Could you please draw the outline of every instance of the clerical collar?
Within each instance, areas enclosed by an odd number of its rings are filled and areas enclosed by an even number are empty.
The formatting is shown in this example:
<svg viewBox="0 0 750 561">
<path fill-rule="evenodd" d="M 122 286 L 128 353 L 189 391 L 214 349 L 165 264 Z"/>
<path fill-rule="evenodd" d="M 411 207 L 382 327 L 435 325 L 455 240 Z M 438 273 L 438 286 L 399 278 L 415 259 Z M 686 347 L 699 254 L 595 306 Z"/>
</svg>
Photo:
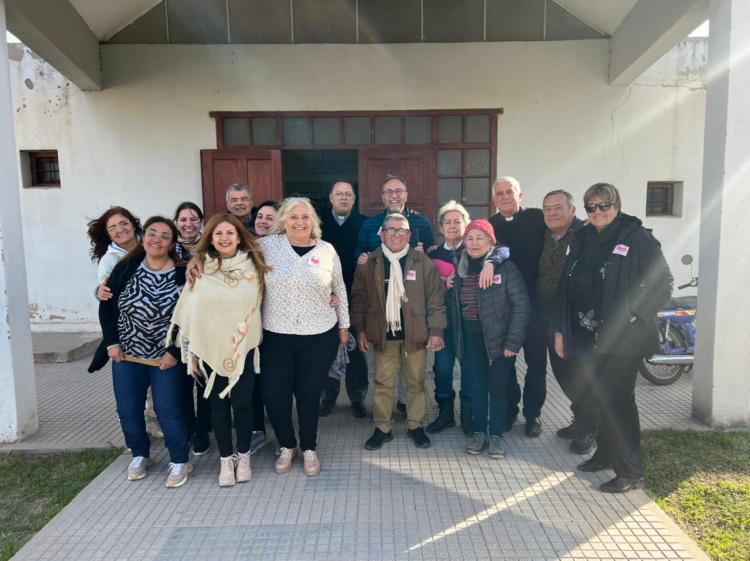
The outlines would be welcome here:
<svg viewBox="0 0 750 561">
<path fill-rule="evenodd" d="M 338 224 L 339 225 L 343 225 L 343 223 L 347 220 L 350 215 L 351 214 L 349 214 L 342 216 L 337 215 L 334 211 L 332 211 L 332 215 L 334 219 Z"/>
</svg>

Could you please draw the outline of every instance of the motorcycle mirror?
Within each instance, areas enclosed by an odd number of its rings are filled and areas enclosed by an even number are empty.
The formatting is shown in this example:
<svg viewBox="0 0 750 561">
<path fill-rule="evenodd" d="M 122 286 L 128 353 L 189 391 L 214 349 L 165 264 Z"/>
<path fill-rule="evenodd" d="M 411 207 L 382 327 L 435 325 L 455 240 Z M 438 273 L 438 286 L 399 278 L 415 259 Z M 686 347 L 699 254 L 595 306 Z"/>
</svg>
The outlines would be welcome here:
<svg viewBox="0 0 750 561">
<path fill-rule="evenodd" d="M 690 254 L 686 254 L 681 257 L 681 263 L 684 265 L 688 265 L 692 264 L 693 260 L 693 258 Z"/>
</svg>

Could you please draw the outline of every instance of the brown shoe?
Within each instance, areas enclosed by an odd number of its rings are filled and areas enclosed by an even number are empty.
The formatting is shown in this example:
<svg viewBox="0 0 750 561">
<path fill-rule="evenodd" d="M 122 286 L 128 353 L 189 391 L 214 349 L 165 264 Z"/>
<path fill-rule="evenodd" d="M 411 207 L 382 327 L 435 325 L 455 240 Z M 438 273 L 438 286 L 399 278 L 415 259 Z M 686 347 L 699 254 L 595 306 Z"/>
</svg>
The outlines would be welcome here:
<svg viewBox="0 0 750 561">
<path fill-rule="evenodd" d="M 252 475 L 250 453 L 241 453 L 237 456 L 238 458 L 236 468 L 236 479 L 237 483 L 241 483 L 246 482 L 251 480 Z"/>
<path fill-rule="evenodd" d="M 287 473 L 291 470 L 294 456 L 297 449 L 292 449 L 281 447 L 279 450 L 279 456 L 275 464 L 275 470 L 277 474 L 283 474 Z"/>
<path fill-rule="evenodd" d="M 303 471 L 306 476 L 315 476 L 319 474 L 321 468 L 321 464 L 316 451 L 312 450 L 305 450 L 303 453 L 303 458 L 304 464 Z"/>
</svg>

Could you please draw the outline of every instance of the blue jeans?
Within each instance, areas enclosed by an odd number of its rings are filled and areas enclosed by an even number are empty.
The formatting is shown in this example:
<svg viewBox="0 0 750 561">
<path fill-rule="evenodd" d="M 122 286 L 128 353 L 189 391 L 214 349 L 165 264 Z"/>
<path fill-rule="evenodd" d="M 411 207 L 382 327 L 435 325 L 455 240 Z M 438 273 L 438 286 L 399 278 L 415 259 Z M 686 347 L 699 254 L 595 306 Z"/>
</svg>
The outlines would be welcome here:
<svg viewBox="0 0 750 561">
<path fill-rule="evenodd" d="M 507 391 L 509 378 L 514 373 L 515 357 L 510 358 L 502 357 L 489 363 L 482 332 L 464 329 L 464 357 L 461 363 L 462 373 L 469 385 L 471 398 L 471 408 L 473 420 L 473 431 L 494 436 L 502 436 L 506 425 L 507 409 Z"/>
<path fill-rule="evenodd" d="M 187 463 L 189 453 L 188 430 L 183 408 L 183 385 L 186 374 L 184 365 L 180 364 L 166 370 L 161 370 L 157 367 L 124 361 L 112 363 L 113 386 L 118 414 L 126 444 L 134 456 L 150 457 L 150 443 L 145 426 L 144 411 L 147 389 L 151 385 L 154 407 L 165 437 L 165 444 L 169 451 L 171 461 L 175 463 Z"/>
<path fill-rule="evenodd" d="M 444 349 L 436 353 L 435 352 L 433 369 L 435 384 L 435 397 L 436 401 L 447 399 L 453 400 L 455 397 L 455 392 L 453 389 L 453 375 L 456 356 L 454 346 L 452 331 L 449 326 L 444 332 Z M 469 390 L 464 372 L 462 367 L 461 372 L 461 393 L 465 396 L 469 396 Z"/>
</svg>

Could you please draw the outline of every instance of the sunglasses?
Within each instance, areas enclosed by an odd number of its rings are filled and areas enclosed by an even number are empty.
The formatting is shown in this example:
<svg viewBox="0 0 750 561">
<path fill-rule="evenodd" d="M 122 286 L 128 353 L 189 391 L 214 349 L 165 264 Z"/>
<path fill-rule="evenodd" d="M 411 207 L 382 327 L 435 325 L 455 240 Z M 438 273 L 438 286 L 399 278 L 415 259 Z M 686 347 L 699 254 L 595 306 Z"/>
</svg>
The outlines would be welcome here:
<svg viewBox="0 0 750 561">
<path fill-rule="evenodd" d="M 588 204 L 584 205 L 584 210 L 585 208 L 586 213 L 590 214 L 594 212 L 598 209 L 603 212 L 607 211 L 615 205 L 610 202 L 602 202 L 597 204 Z"/>
</svg>

